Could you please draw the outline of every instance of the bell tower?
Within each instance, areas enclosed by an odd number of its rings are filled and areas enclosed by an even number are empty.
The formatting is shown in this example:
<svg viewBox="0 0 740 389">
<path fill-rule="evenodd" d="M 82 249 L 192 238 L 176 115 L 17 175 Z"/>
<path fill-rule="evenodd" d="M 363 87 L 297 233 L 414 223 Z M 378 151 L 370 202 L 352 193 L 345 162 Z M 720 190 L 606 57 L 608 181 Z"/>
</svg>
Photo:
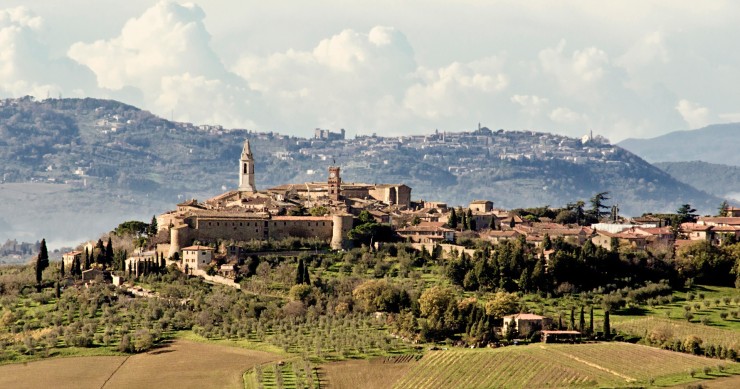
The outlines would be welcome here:
<svg viewBox="0 0 740 389">
<path fill-rule="evenodd" d="M 328 190 L 328 194 L 331 200 L 338 201 L 340 197 L 341 187 L 340 167 L 336 166 L 329 166 Z"/>
<path fill-rule="evenodd" d="M 240 158 L 239 169 L 239 191 L 251 192 L 255 192 L 256 190 L 254 182 L 254 161 L 250 146 L 249 140 L 246 138 Z"/>
</svg>

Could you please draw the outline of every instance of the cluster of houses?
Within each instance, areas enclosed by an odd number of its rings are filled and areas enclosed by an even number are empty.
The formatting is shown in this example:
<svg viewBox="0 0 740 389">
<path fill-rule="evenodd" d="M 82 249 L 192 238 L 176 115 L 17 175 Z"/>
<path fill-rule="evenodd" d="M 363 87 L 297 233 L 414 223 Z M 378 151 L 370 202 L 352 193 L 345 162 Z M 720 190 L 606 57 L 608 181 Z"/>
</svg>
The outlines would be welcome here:
<svg viewBox="0 0 740 389">
<path fill-rule="evenodd" d="M 524 240 L 536 247 L 541 247 L 546 239 L 561 238 L 570 243 L 581 245 L 590 240 L 595 245 L 610 249 L 616 244 L 637 250 L 668 249 L 698 241 L 716 244 L 740 237 L 740 208 L 729 207 L 722 217 L 700 217 L 694 222 L 681 224 L 678 234 L 662 219 L 654 217 L 640 217 L 613 223 L 601 223 L 585 226 L 559 224 L 547 218 L 523 218 L 506 210 L 494 208 L 493 201 L 475 200 L 465 208 L 453 208 L 441 202 L 411 200 L 411 187 L 401 184 L 368 184 L 343 182 L 338 165 L 329 167 L 327 181 L 284 185 L 259 191 L 255 187 L 254 162 L 249 140 L 245 140 L 239 163 L 239 187 L 202 202 L 191 200 L 178 204 L 175 210 L 157 216 L 158 229 L 169 234 L 169 242 L 160 243 L 146 251 L 133 252 L 125 261 L 125 272 L 136 276 L 174 264 L 187 274 L 204 275 L 207 270 L 228 277 L 236 277 L 239 265 L 246 255 L 238 246 L 213 248 L 217 242 L 244 242 L 256 240 L 277 240 L 294 237 L 319 239 L 329 242 L 332 249 L 340 250 L 348 247 L 348 236 L 359 215 L 365 212 L 378 222 L 390 224 L 401 238 L 417 245 L 433 245 L 448 246 L 461 237 L 483 239 L 495 244 L 508 240 Z M 64 265 L 69 268 L 82 251 L 64 254 Z M 336 135 L 317 132 L 317 137 Z"/>
</svg>

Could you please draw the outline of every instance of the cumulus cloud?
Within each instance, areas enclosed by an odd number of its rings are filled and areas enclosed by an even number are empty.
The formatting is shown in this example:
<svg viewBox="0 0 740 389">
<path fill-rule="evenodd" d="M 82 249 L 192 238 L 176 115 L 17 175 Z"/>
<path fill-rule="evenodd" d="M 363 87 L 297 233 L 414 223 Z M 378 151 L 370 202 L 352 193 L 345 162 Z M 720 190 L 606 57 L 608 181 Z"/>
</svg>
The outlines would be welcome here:
<svg viewBox="0 0 740 389">
<path fill-rule="evenodd" d="M 574 50 L 570 56 L 565 51 L 567 41 L 561 40 L 557 46 L 541 50 L 538 56 L 541 69 L 547 75 L 553 76 L 557 81 L 558 86 L 564 91 L 575 97 L 591 99 L 598 95 L 597 89 L 608 71 L 609 63 L 609 58 L 605 51 L 595 47 L 590 47 L 580 50 Z"/>
<path fill-rule="evenodd" d="M 255 89 L 261 92 L 265 101 L 280 113 L 272 122 L 294 130 L 319 126 L 332 127 L 352 126 L 356 129 L 372 130 L 393 127 L 392 120 L 403 120 L 404 113 L 399 111 L 399 102 L 417 67 L 412 49 L 405 36 L 393 27 L 377 26 L 364 33 L 348 29 L 318 42 L 311 51 L 289 50 L 264 56 L 243 56 L 232 69 L 241 76 Z"/>
<path fill-rule="evenodd" d="M 678 103 L 675 108 L 680 114 L 691 129 L 702 128 L 710 123 L 709 116 L 709 109 L 698 104 L 682 98 Z"/>
<path fill-rule="evenodd" d="M 92 91 L 93 85 L 90 72 L 66 58 L 56 58 L 50 55 L 50 49 L 40 41 L 40 35 L 45 33 L 43 20 L 24 7 L 0 10 L 0 94 L 9 97 L 28 95 L 39 97 L 63 95 L 82 96 Z"/>
<path fill-rule="evenodd" d="M 115 38 L 87 43 L 77 42 L 68 49 L 68 56 L 94 71 L 99 87 L 114 90 L 120 90 L 126 87 L 140 91 L 145 106 L 161 114 L 173 112 L 176 119 L 198 122 L 217 122 L 229 126 L 252 126 L 259 110 L 254 107 L 257 97 L 244 80 L 226 70 L 219 58 L 210 47 L 210 36 L 203 23 L 206 14 L 195 4 L 179 4 L 163 0 L 146 10 L 141 16 L 130 19 Z"/>
<path fill-rule="evenodd" d="M 509 84 L 509 79 L 500 69 L 500 65 L 496 59 L 489 59 L 465 64 L 456 62 L 445 67 L 434 70 L 421 68 L 418 73 L 420 80 L 412 85 L 407 91 L 403 104 L 416 115 L 429 119 L 441 119 L 451 117 L 479 116 L 485 108 L 485 102 L 506 89 Z"/>
<path fill-rule="evenodd" d="M 549 117 L 553 122 L 560 124 L 582 124 L 588 122 L 588 116 L 584 114 L 577 113 L 568 108 L 564 107 L 558 107 L 550 112 Z"/>
<path fill-rule="evenodd" d="M 527 115 L 531 116 L 535 116 L 539 115 L 543 108 L 547 106 L 549 102 L 549 99 L 541 97 L 534 95 L 521 95 L 517 94 L 510 98 L 511 102 L 515 103 L 521 106 L 521 112 Z"/>
</svg>

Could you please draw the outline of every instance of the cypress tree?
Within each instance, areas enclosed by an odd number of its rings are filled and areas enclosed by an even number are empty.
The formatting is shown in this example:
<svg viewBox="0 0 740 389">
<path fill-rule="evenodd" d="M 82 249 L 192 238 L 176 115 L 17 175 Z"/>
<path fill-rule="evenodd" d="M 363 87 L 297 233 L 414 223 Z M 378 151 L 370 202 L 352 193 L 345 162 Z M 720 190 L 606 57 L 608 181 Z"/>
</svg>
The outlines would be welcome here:
<svg viewBox="0 0 740 389">
<path fill-rule="evenodd" d="M 64 278 L 65 274 L 65 269 L 64 260 L 62 260 L 60 264 L 60 278 Z"/>
<path fill-rule="evenodd" d="M 309 267 L 307 263 L 304 263 L 303 272 L 303 280 L 302 280 L 304 284 L 310 285 L 310 280 Z"/>
<path fill-rule="evenodd" d="M 452 208 L 448 219 L 448 223 L 447 223 L 451 229 L 456 229 L 458 224 L 456 212 L 454 208 Z"/>
<path fill-rule="evenodd" d="M 589 324 L 589 333 L 591 336 L 594 332 L 593 319 L 594 315 L 593 306 L 590 307 Z"/>
<path fill-rule="evenodd" d="M 296 285 L 305 283 L 304 282 L 304 266 L 303 259 L 299 257 L 298 266 L 296 273 L 295 283 Z"/>
<path fill-rule="evenodd" d="M 570 313 L 570 330 L 574 330 L 575 328 L 575 309 L 576 308 L 572 307 Z"/>
<path fill-rule="evenodd" d="M 609 316 L 609 312 L 608 310 L 604 312 L 604 322 L 603 327 L 604 335 L 605 339 L 609 339 L 611 335 L 610 321 Z"/>
<path fill-rule="evenodd" d="M 151 222 L 148 227 L 148 235 L 151 237 L 157 234 L 158 229 L 157 218 L 156 220 L 156 215 L 153 215 Z"/>
<path fill-rule="evenodd" d="M 47 250 L 45 239 L 42 239 L 36 261 L 35 268 L 36 275 L 37 289 L 40 293 L 41 288 L 42 276 L 43 272 L 49 265 L 48 251 Z"/>
<path fill-rule="evenodd" d="M 114 255 L 113 250 L 111 238 L 109 236 L 105 252 L 105 262 L 106 266 L 111 266 L 113 263 L 113 259 Z"/>
</svg>

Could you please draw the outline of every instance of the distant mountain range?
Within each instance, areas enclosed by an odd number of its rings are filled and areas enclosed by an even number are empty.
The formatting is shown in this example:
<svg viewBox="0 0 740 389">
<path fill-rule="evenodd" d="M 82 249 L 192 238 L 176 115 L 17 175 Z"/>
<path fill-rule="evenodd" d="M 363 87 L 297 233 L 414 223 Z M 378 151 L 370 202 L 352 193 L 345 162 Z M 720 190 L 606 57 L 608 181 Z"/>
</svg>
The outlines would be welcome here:
<svg viewBox="0 0 740 389">
<path fill-rule="evenodd" d="M 655 138 L 647 139 L 626 139 L 617 145 L 636 154 L 650 162 L 672 162 L 701 161 L 720 164 L 740 166 L 740 123 L 711 125 L 697 130 L 672 132 Z"/>
<path fill-rule="evenodd" d="M 680 181 L 705 191 L 716 196 L 726 198 L 732 202 L 740 204 L 740 166 L 733 166 L 718 164 L 714 164 L 701 161 L 692 161 L 688 162 L 663 162 L 653 164 Z"/>
<path fill-rule="evenodd" d="M 34 241 L 42 237 L 65 244 L 91 238 L 127 219 L 149 220 L 153 214 L 172 209 L 175 203 L 190 198 L 207 198 L 237 186 L 237 163 L 244 138 L 250 137 L 256 161 L 256 182 L 258 189 L 289 183 L 326 180 L 326 170 L 333 160 L 341 166 L 344 182 L 405 183 L 413 188 L 412 198 L 447 202 L 452 205 L 465 205 L 474 199 L 491 199 L 497 207 L 510 208 L 549 205 L 557 207 L 579 200 L 588 200 L 595 192 L 610 191 L 610 204 L 618 204 L 623 213 L 634 216 L 648 211 L 669 212 L 688 202 L 704 213 L 714 212 L 721 199 L 677 180 L 633 154 L 602 139 L 577 139 L 546 133 L 480 129 L 458 133 L 435 133 L 424 136 L 390 137 L 363 137 L 334 141 L 301 138 L 271 133 L 260 133 L 168 121 L 131 106 L 116 101 L 92 99 L 49 99 L 39 102 L 26 98 L 0 101 L 0 239 L 13 238 Z"/>
</svg>

